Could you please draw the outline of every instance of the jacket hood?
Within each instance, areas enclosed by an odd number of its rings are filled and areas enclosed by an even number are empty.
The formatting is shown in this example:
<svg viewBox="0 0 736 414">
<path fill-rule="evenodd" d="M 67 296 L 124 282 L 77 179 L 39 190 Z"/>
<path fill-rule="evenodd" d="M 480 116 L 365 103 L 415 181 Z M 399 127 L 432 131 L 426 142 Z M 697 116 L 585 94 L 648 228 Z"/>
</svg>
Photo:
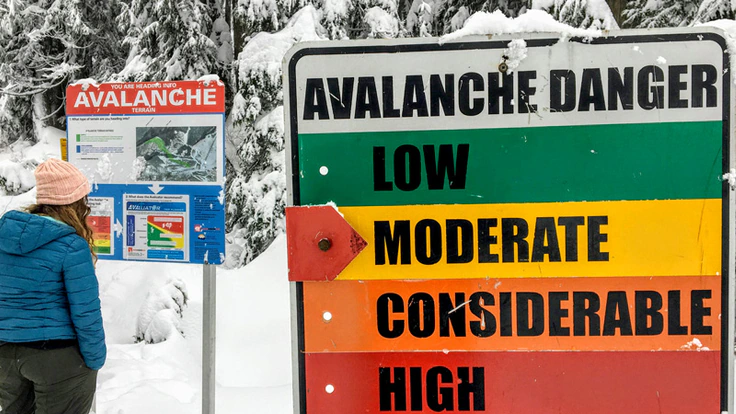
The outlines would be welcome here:
<svg viewBox="0 0 736 414">
<path fill-rule="evenodd" d="M 0 218 L 0 251 L 12 254 L 25 254 L 60 238 L 76 232 L 74 228 L 62 223 L 32 214 L 19 211 L 9 211 Z"/>
</svg>

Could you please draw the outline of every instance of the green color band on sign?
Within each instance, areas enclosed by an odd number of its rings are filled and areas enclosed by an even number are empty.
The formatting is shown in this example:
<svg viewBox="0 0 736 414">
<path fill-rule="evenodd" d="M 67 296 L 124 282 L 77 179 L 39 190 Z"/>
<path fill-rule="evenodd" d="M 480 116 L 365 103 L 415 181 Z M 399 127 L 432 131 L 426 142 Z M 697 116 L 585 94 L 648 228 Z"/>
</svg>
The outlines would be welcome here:
<svg viewBox="0 0 736 414">
<path fill-rule="evenodd" d="M 423 204 L 461 204 L 714 198 L 721 198 L 722 122 L 699 122 L 601 125 L 473 130 L 299 134 L 300 204 L 321 204 L 333 201 L 339 206 L 369 206 Z M 450 181 L 445 175 L 436 173 L 441 144 L 452 144 L 452 155 L 446 158 L 457 163 L 461 144 L 467 144 L 467 172 L 463 188 L 450 189 Z M 429 189 L 427 165 L 433 154 L 436 160 L 429 163 L 430 175 L 442 176 L 442 189 Z M 404 173 L 394 177 L 395 158 L 417 168 L 406 167 Z M 377 187 L 392 189 L 376 191 Z"/>
</svg>

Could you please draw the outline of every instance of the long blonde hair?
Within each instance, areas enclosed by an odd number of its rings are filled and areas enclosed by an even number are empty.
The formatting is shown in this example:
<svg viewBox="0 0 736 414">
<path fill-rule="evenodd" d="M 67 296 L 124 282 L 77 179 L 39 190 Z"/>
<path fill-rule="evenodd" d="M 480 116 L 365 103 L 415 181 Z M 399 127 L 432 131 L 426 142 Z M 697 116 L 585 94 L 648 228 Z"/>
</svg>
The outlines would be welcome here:
<svg viewBox="0 0 736 414">
<path fill-rule="evenodd" d="M 67 224 L 75 229 L 76 233 L 88 243 L 94 262 L 97 262 L 97 256 L 94 250 L 94 246 L 93 231 L 87 222 L 87 218 L 90 214 L 91 210 L 87 203 L 87 196 L 71 204 L 63 205 L 34 204 L 28 207 L 27 211 L 32 214 L 45 215 Z"/>
</svg>

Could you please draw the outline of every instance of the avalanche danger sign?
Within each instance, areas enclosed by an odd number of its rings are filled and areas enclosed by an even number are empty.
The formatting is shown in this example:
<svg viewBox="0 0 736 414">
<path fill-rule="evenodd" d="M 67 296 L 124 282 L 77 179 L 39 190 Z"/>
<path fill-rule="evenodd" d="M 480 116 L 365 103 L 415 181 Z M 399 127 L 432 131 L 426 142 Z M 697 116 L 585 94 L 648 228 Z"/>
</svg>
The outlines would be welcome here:
<svg viewBox="0 0 736 414">
<path fill-rule="evenodd" d="M 734 166 L 730 56 L 723 35 L 717 29 L 699 28 L 686 30 L 613 32 L 602 38 L 580 39 L 541 34 L 473 39 L 441 44 L 436 39 L 315 43 L 300 44 L 287 54 L 284 70 L 290 200 L 286 226 L 295 326 L 299 336 L 294 352 L 299 413 L 506 413 L 523 414 L 716 413 L 733 412 L 733 270 L 734 196 L 724 177 Z"/>
</svg>

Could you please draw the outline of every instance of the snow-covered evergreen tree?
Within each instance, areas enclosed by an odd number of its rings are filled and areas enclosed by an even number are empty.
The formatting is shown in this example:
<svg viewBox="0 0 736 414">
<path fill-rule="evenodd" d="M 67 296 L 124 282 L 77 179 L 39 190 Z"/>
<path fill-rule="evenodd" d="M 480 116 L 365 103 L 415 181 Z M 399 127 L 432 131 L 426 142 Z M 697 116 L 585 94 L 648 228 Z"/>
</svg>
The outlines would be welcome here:
<svg viewBox="0 0 736 414">
<path fill-rule="evenodd" d="M 124 44 L 130 48 L 126 67 L 116 76 L 119 81 L 149 81 L 195 79 L 215 71 L 217 55 L 217 45 L 210 38 L 212 23 L 208 5 L 198 0 L 133 0 L 129 6 L 125 5 L 117 20 L 121 28 L 126 34 Z"/>
<path fill-rule="evenodd" d="M 211 17 L 213 22 L 210 37 L 217 50 L 215 72 L 225 85 L 226 103 L 227 108 L 232 107 L 232 102 L 234 95 L 236 82 L 234 68 L 234 42 L 231 28 L 233 15 L 232 12 L 231 0 L 215 0 L 210 9 Z"/>
<path fill-rule="evenodd" d="M 688 0 L 629 0 L 622 14 L 624 19 L 622 27 L 627 28 L 650 28 L 673 27 L 682 27 L 690 24 L 698 11 L 698 1 Z"/>
<path fill-rule="evenodd" d="M 230 264 L 246 264 L 267 248 L 277 235 L 283 232 L 284 209 L 286 202 L 285 152 L 283 119 L 282 60 L 287 51 L 297 42 L 326 39 L 326 31 L 319 23 L 320 13 L 312 6 L 306 6 L 295 14 L 285 25 L 283 29 L 275 33 L 262 32 L 253 36 L 238 56 L 239 80 L 239 92 L 236 96 L 231 115 L 232 126 L 227 140 L 238 148 L 235 152 L 231 151 L 228 157 L 236 176 L 229 178 L 227 226 L 232 243 L 229 247 L 229 254 L 238 256 Z"/>
<path fill-rule="evenodd" d="M 12 120 L 8 117 L 31 116 L 34 128 L 30 135 L 34 141 L 40 134 L 40 129 L 45 125 L 63 126 L 63 108 L 65 87 L 69 81 L 76 78 L 85 65 L 85 42 L 94 30 L 89 27 L 83 15 L 79 0 L 31 1 L 11 0 L 0 11 L 0 87 L 3 95 L 9 95 L 2 105 L 11 113 L 3 115 L 4 121 L 0 121 L 1 134 L 7 139 L 14 131 L 6 129 L 19 125 L 29 125 L 29 120 Z"/>
<path fill-rule="evenodd" d="M 88 34 L 83 40 L 83 47 L 82 51 L 84 63 L 78 74 L 78 78 L 91 78 L 101 82 L 108 81 L 126 65 L 126 55 L 122 46 L 124 35 L 115 24 L 111 24 L 121 12 L 125 3 L 120 0 L 106 0 L 102 2 L 93 2 L 81 0 L 80 0 L 81 14 L 88 27 L 91 29 Z"/>
<path fill-rule="evenodd" d="M 120 0 L 109 0 L 99 4 L 78 0 L 9 0 L 0 9 L 0 94 L 5 95 L 0 100 L 0 144 L 18 139 L 35 141 L 41 127 L 49 124 L 63 129 L 65 121 L 63 105 L 66 85 L 74 79 L 93 77 L 102 80 L 108 79 L 111 74 L 121 69 L 124 62 L 119 48 L 120 37 L 114 26 L 110 29 L 109 24 L 119 10 Z"/>
<path fill-rule="evenodd" d="M 236 0 L 234 17 L 235 27 L 237 34 L 235 44 L 236 50 L 242 50 L 243 45 L 248 42 L 253 35 L 260 32 L 275 32 L 282 29 L 292 16 L 300 9 L 308 4 L 312 4 L 311 0 Z"/>
<path fill-rule="evenodd" d="M 532 7 L 545 10 L 557 20 L 573 27 L 609 30 L 618 29 L 619 27 L 608 4 L 605 0 L 542 0 L 540 1 L 535 1 Z"/>
<path fill-rule="evenodd" d="M 694 18 L 695 23 L 700 23 L 722 19 L 734 19 L 736 16 L 736 0 L 703 0 L 699 6 Z"/>
<path fill-rule="evenodd" d="M 404 35 L 403 25 L 399 16 L 399 3 L 395 0 L 322 0 L 320 11 L 322 15 L 321 25 L 325 28 L 330 39 L 396 38 Z"/>
</svg>

